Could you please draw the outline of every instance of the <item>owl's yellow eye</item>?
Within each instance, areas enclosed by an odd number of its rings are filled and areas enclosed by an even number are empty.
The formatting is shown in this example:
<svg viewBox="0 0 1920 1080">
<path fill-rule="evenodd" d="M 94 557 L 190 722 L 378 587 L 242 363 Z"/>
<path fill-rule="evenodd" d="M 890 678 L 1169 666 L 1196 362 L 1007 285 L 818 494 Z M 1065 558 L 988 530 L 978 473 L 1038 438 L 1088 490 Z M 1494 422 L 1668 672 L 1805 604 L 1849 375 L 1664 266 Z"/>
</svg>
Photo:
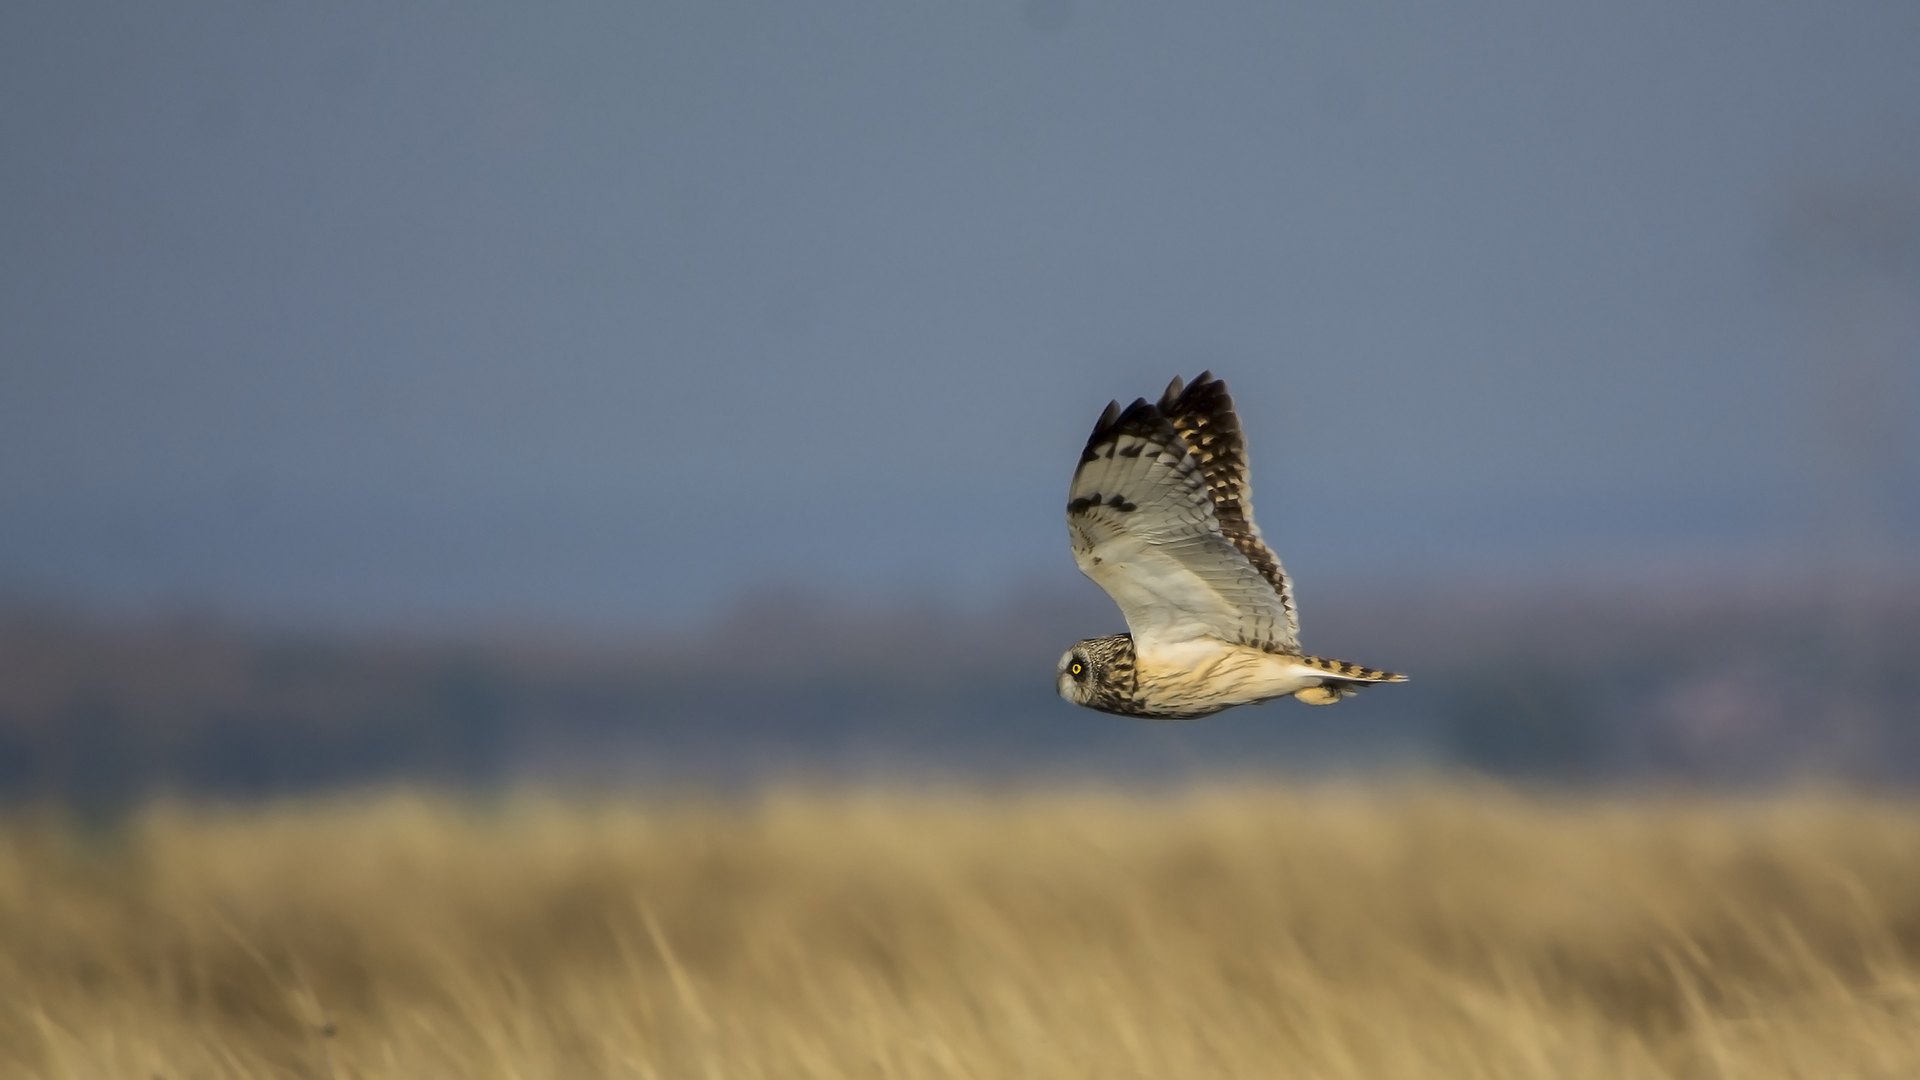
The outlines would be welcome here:
<svg viewBox="0 0 1920 1080">
<path fill-rule="evenodd" d="M 1072 675 L 1078 676 L 1084 673 L 1085 668 L 1079 661 L 1072 663 L 1069 670 Z"/>
</svg>

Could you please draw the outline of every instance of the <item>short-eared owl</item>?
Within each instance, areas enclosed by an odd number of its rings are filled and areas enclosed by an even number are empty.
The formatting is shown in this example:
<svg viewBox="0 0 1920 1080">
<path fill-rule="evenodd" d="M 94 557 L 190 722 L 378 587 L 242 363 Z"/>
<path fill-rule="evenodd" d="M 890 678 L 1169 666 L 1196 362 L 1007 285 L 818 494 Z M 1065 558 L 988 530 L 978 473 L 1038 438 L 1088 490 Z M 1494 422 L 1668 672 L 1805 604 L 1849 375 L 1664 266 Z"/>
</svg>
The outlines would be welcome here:
<svg viewBox="0 0 1920 1080">
<path fill-rule="evenodd" d="M 1371 683 L 1403 681 L 1399 674 L 1301 654 L 1294 601 L 1280 563 L 1254 524 L 1244 440 L 1225 384 L 1204 372 L 1189 387 L 1176 377 L 1156 405 L 1141 398 L 1123 410 L 1113 401 L 1098 420 L 1072 480 L 1066 514 L 1075 561 L 1119 606 L 1131 633 L 1081 641 L 1060 659 L 1056 676 L 1059 694 L 1072 703 L 1127 716 L 1185 720 L 1288 694 L 1309 705 L 1331 704 Z"/>
</svg>

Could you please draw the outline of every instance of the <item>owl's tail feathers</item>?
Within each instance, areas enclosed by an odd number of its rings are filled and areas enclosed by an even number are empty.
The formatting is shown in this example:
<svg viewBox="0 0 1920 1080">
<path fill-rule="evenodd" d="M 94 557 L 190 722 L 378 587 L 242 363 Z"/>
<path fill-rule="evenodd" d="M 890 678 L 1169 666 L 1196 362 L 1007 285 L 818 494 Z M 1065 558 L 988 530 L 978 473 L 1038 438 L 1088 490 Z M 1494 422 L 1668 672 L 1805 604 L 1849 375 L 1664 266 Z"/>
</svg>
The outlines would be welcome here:
<svg viewBox="0 0 1920 1080">
<path fill-rule="evenodd" d="M 1308 705 L 1328 705 L 1355 694 L 1368 686 L 1378 683 L 1407 681 L 1403 674 L 1373 669 L 1342 661 L 1309 656 L 1300 658 L 1304 665 L 1327 674 L 1319 684 L 1296 691 L 1291 696 Z"/>
</svg>

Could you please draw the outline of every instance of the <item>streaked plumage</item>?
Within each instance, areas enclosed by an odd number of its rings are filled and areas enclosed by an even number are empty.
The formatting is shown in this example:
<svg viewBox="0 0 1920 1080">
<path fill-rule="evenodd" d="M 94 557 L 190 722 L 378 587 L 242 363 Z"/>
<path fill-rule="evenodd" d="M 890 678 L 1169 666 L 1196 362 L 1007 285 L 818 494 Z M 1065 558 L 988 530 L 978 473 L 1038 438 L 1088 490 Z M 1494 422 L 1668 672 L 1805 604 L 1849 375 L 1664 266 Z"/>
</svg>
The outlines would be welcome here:
<svg viewBox="0 0 1920 1080">
<path fill-rule="evenodd" d="M 1138 399 L 1124 410 L 1110 402 L 1089 439 L 1070 487 L 1067 517 L 1075 562 L 1119 604 L 1131 633 L 1083 641 L 1062 657 L 1056 675 L 1061 696 L 1077 704 L 1124 715 L 1169 719 L 1198 718 L 1230 707 L 1288 695 L 1310 704 L 1331 704 L 1371 683 L 1401 681 L 1405 676 L 1300 653 L 1298 620 L 1287 576 L 1254 523 L 1244 439 L 1224 383 L 1203 372 L 1190 387 L 1175 378 L 1157 404 Z"/>
</svg>

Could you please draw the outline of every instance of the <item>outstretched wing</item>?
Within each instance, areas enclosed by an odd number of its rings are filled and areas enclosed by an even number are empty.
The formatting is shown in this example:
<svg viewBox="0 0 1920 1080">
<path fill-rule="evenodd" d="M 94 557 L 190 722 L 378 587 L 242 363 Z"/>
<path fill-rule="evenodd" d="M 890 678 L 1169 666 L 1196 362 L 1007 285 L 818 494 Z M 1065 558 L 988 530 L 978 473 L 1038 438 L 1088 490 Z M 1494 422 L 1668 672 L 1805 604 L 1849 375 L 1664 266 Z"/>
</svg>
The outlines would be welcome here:
<svg viewBox="0 0 1920 1080">
<path fill-rule="evenodd" d="M 1124 410 L 1112 403 L 1094 428 L 1071 485 L 1067 517 L 1077 565 L 1117 602 L 1138 645 L 1146 646 L 1209 637 L 1285 652 L 1298 652 L 1295 624 L 1277 562 L 1258 537 L 1245 504 L 1246 472 L 1238 427 L 1223 386 L 1203 375 L 1189 399 L 1175 382 L 1162 402 L 1194 430 L 1198 451 L 1163 408 L 1140 399 Z M 1273 565 L 1271 578 L 1249 556 L 1233 535 L 1240 533 Z M 1227 505 L 1231 531 L 1224 526 L 1218 505 Z"/>
<path fill-rule="evenodd" d="M 1298 619 L 1288 579 L 1277 555 L 1266 545 L 1253 518 L 1250 478 L 1242 429 L 1225 384 L 1205 371 L 1183 390 L 1178 376 L 1170 383 L 1158 406 L 1186 443 L 1199 464 L 1222 533 L 1260 573 L 1274 590 L 1286 615 L 1286 641 L 1297 642 Z"/>
</svg>

